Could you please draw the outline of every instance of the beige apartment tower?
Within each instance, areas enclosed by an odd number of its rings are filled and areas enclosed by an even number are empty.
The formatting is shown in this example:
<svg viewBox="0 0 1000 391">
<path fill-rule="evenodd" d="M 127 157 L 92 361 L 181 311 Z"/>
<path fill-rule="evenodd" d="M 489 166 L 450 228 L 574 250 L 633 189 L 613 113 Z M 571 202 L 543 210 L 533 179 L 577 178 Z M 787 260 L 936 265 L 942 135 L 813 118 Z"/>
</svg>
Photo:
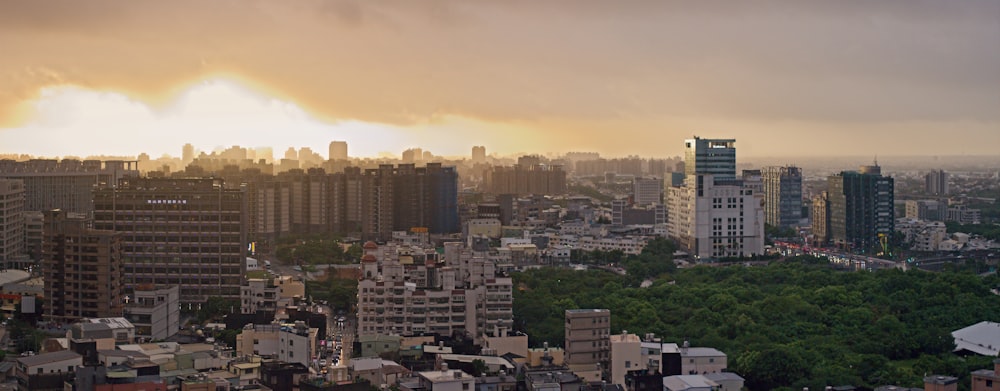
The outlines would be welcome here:
<svg viewBox="0 0 1000 391">
<path fill-rule="evenodd" d="M 42 252 L 45 296 L 49 302 L 45 310 L 46 320 L 67 323 L 84 318 L 122 317 L 124 298 L 121 235 L 112 231 L 97 230 L 91 229 L 85 216 L 70 213 L 60 210 L 52 210 L 44 213 L 44 235 Z"/>
<path fill-rule="evenodd" d="M 25 252 L 24 239 L 25 235 L 24 231 L 25 227 L 24 219 L 25 189 L 23 182 L 17 179 L 6 179 L 0 178 L 0 261 L 3 267 L 8 269 L 15 268 L 15 259 L 21 258 Z"/>
<path fill-rule="evenodd" d="M 609 361 L 610 349 L 609 339 L 610 331 L 610 309 L 574 309 L 565 311 L 565 363 L 582 377 L 587 377 L 587 373 L 595 373 L 600 376 L 599 364 Z"/>
</svg>

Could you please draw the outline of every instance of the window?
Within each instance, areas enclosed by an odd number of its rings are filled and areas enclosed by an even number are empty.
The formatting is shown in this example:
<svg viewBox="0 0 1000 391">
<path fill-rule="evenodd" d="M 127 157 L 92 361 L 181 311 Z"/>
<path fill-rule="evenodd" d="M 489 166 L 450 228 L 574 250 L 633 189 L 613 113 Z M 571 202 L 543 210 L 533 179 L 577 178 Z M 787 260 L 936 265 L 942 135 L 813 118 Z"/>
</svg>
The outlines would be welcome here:
<svg viewBox="0 0 1000 391">
<path fill-rule="evenodd" d="M 631 366 L 631 362 L 628 360 L 626 360 L 625 363 L 625 368 L 630 368 Z"/>
<path fill-rule="evenodd" d="M 289 346 L 294 346 L 294 340 L 289 340 Z"/>
<path fill-rule="evenodd" d="M 465 390 L 469 390 L 469 384 L 467 383 L 463 383 L 462 385 L 462 389 Z"/>
</svg>

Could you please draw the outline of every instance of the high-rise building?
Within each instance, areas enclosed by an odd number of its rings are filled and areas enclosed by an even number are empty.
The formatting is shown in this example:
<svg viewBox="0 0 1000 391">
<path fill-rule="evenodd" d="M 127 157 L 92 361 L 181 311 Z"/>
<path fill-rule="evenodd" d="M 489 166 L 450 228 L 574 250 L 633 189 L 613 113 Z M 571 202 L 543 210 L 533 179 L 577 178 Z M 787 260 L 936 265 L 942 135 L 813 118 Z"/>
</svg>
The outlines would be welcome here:
<svg viewBox="0 0 1000 391">
<path fill-rule="evenodd" d="M 533 194 L 538 195 L 551 195 L 564 194 L 567 190 L 566 175 L 561 166 L 555 165 L 550 166 L 541 164 L 531 165 L 518 165 L 511 167 L 494 166 L 491 170 L 486 171 L 485 180 L 486 192 L 495 195 L 504 194 L 527 195 Z"/>
<path fill-rule="evenodd" d="M 725 180 L 736 179 L 736 164 L 735 139 L 703 139 L 696 136 L 692 139 L 685 140 L 685 176 L 700 174 L 714 175 L 717 180 Z"/>
<path fill-rule="evenodd" d="M 894 232 L 894 178 L 882 176 L 879 166 L 862 166 L 860 171 L 845 171 L 828 178 L 829 213 L 829 236 L 832 243 L 841 247 L 864 251 L 872 250 L 879 244 L 879 234 L 890 235 Z"/>
<path fill-rule="evenodd" d="M 183 145 L 182 150 L 182 164 L 185 166 L 189 164 L 194 161 L 195 157 L 195 150 L 193 145 L 189 143 Z"/>
<path fill-rule="evenodd" d="M 764 214 L 762 205 L 753 187 L 747 186 L 743 180 L 736 179 L 735 162 L 735 139 L 699 139 L 686 140 L 685 180 L 681 186 L 671 187 L 666 191 L 668 235 L 678 243 L 680 247 L 697 257 L 735 257 L 762 254 L 764 249 Z"/>
<path fill-rule="evenodd" d="M 329 149 L 328 160 L 348 160 L 348 144 L 344 141 L 332 141 L 329 145 Z"/>
<path fill-rule="evenodd" d="M 825 245 L 829 240 L 830 224 L 829 220 L 830 208 L 829 197 L 828 192 L 824 191 L 812 198 L 812 210 L 811 223 L 813 238 L 813 245 L 820 246 Z"/>
<path fill-rule="evenodd" d="M 663 190 L 663 182 L 660 178 L 652 177 L 636 177 L 633 181 L 633 202 L 638 205 L 662 204 L 661 198 Z"/>
<path fill-rule="evenodd" d="M 241 280 L 244 272 L 247 243 L 248 208 L 244 189 L 226 189 L 222 179 L 186 179 L 143 178 L 121 180 L 116 188 L 99 189 L 94 192 L 94 228 L 117 231 L 123 234 L 123 254 L 125 258 L 125 284 L 129 289 L 141 284 L 153 284 L 159 287 L 180 286 L 180 301 L 187 304 L 204 302 L 209 297 L 239 298 Z"/>
<path fill-rule="evenodd" d="M 949 185 L 948 181 L 949 177 L 948 173 L 942 170 L 933 170 L 925 175 L 925 192 L 930 195 L 937 195 L 941 196 L 949 194 Z"/>
<path fill-rule="evenodd" d="M 773 226 L 785 228 L 797 226 L 802 218 L 802 174 L 800 168 L 792 166 L 779 167 L 775 166 L 763 167 L 761 172 L 764 196 L 765 222 Z"/>
<path fill-rule="evenodd" d="M 715 257 L 738 257 L 764 253 L 764 223 L 763 208 L 752 190 L 745 189 L 740 181 L 715 181 L 712 175 L 697 175 L 685 179 L 685 186 L 668 188 L 667 221 L 668 235 L 677 242 L 679 246 L 695 256 L 704 258 Z"/>
<path fill-rule="evenodd" d="M 422 161 L 424 156 L 422 148 L 411 148 L 406 150 L 402 152 L 401 160 L 405 163 L 413 163 L 417 162 Z"/>
<path fill-rule="evenodd" d="M 599 363 L 608 361 L 610 353 L 610 345 L 609 341 L 611 313 L 609 309 L 572 309 L 565 311 L 565 353 L 564 362 L 573 370 L 591 371 L 595 369 Z"/>
<path fill-rule="evenodd" d="M 472 146 L 472 153 L 471 157 L 473 163 L 482 163 L 486 161 L 486 150 L 485 146 Z"/>
<path fill-rule="evenodd" d="M 25 252 L 28 256 L 29 260 L 34 261 L 40 261 L 43 238 L 43 213 L 40 211 L 25 211 L 23 215 L 25 225 L 24 232 L 24 240 Z M 20 268 L 27 266 L 23 264 Z"/>
<path fill-rule="evenodd" d="M 45 317 L 50 321 L 67 323 L 84 318 L 121 317 L 124 302 L 123 281 L 123 267 L 121 235 L 112 231 L 90 229 L 88 219 L 82 215 L 69 213 L 60 210 L 44 211 L 44 237 L 42 255 L 42 268 L 44 276 L 44 290 L 48 303 L 45 309 Z"/>
<path fill-rule="evenodd" d="M 12 264 L 17 259 L 25 256 L 25 227 L 24 216 L 25 192 L 24 183 L 18 179 L 0 179 L 0 262 L 4 268 L 15 268 Z"/>
<path fill-rule="evenodd" d="M 24 182 L 25 200 L 24 211 L 41 211 L 60 209 L 68 212 L 89 213 L 93 211 L 92 192 L 95 187 L 103 187 L 114 186 L 118 180 L 128 177 L 138 177 L 138 161 L 109 161 L 89 160 L 83 161 L 67 159 L 57 160 L 36 159 L 23 162 L 18 162 L 11 160 L 0 160 L 0 178 L 20 179 Z"/>
<path fill-rule="evenodd" d="M 361 227 L 363 236 L 367 239 L 388 240 L 391 236 L 392 231 L 409 231 L 413 229 L 425 229 L 431 233 L 446 233 L 459 232 L 457 193 L 457 173 L 453 167 L 442 167 L 440 163 L 429 163 L 424 167 L 418 168 L 411 164 L 401 164 L 397 167 L 388 164 L 382 165 L 378 168 L 365 170 L 361 178 Z"/>
<path fill-rule="evenodd" d="M 627 199 L 616 199 L 611 201 L 612 217 L 612 224 L 616 226 L 622 226 L 624 222 L 624 213 L 627 206 Z"/>
</svg>

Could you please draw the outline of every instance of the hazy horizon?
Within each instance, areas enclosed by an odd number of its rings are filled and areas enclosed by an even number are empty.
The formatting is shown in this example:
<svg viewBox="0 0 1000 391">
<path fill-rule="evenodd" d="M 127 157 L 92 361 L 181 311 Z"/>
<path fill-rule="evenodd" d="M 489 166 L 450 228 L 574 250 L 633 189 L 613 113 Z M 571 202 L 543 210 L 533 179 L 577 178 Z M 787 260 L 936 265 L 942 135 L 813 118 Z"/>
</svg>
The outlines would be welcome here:
<svg viewBox="0 0 1000 391">
<path fill-rule="evenodd" d="M 473 145 L 487 145 L 488 153 L 594 151 L 606 156 L 680 156 L 686 137 L 736 138 L 740 157 L 959 155 L 997 156 L 1000 130 L 1000 2 L 987 0 L 838 2 L 820 1 L 734 3 L 727 1 L 635 1 L 611 4 L 598 1 L 551 2 L 306 0 L 294 2 L 125 2 L 97 0 L 82 5 L 72 1 L 0 3 L 0 128 L 0 152 L 54 156 L 75 155 L 177 154 L 185 141 L 207 151 L 219 145 L 273 146 L 275 151 L 306 146 L 325 156 L 329 140 L 347 140 L 352 156 L 372 156 L 418 146 L 439 155 L 465 156 Z"/>
</svg>

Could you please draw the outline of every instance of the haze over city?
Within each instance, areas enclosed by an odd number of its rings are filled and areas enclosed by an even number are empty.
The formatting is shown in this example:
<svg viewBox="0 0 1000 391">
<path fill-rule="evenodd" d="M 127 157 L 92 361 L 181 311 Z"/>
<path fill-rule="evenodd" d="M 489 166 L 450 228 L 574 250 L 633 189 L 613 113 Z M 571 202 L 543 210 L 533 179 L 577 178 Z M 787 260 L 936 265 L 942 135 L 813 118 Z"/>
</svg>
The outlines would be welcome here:
<svg viewBox="0 0 1000 391">
<path fill-rule="evenodd" d="M 0 152 L 50 156 L 177 154 L 184 141 L 204 150 L 233 145 L 312 148 L 321 152 L 333 138 L 351 143 L 351 156 L 372 156 L 418 146 L 445 156 L 467 155 L 471 145 L 487 145 L 490 153 L 595 151 L 607 156 L 677 156 L 683 139 L 691 136 L 740 138 L 741 157 L 838 156 L 995 155 L 1000 141 L 1000 29 L 998 1 L 973 0 L 952 2 L 886 1 L 867 3 L 814 1 L 737 3 L 720 1 L 603 3 L 599 2 L 402 2 L 302 1 L 293 3 L 249 2 L 135 2 L 93 1 L 82 7 L 70 2 L 19 2 L 0 5 Z"/>
</svg>

